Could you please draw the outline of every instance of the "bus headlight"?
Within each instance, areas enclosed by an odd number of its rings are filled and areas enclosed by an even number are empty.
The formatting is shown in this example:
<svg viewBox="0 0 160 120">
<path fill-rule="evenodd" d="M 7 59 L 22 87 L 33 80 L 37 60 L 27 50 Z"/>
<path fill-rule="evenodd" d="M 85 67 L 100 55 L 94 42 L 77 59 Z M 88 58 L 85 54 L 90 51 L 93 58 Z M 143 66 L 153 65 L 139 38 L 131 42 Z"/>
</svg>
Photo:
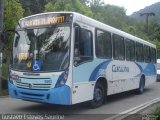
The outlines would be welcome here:
<svg viewBox="0 0 160 120">
<path fill-rule="evenodd" d="M 64 79 L 63 81 L 62 79 L 60 82 L 60 85 L 64 85 L 65 83 Z"/>
<path fill-rule="evenodd" d="M 55 86 L 56 87 L 60 87 L 64 85 L 65 85 L 66 82 L 68 78 L 68 70 L 64 72 L 59 76 L 59 77 Z"/>
<path fill-rule="evenodd" d="M 17 74 L 13 73 L 14 74 L 10 73 L 9 81 L 13 84 L 14 79 L 15 81 L 19 79 L 19 76 Z"/>
</svg>

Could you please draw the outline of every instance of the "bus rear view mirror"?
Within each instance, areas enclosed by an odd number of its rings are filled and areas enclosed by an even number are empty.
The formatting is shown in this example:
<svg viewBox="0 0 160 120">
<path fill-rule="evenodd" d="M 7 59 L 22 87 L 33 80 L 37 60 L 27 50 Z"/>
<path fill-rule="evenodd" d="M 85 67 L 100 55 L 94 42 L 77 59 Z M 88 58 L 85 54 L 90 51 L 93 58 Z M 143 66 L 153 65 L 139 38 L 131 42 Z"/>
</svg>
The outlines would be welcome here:
<svg viewBox="0 0 160 120">
<path fill-rule="evenodd" d="M 16 35 L 14 47 L 16 47 L 18 44 L 20 36 L 18 32 L 16 30 L 10 29 L 11 30 L 6 30 L 4 33 L 4 43 L 8 44 L 7 43 L 9 42 L 10 38 L 14 37 L 14 35 Z"/>
<path fill-rule="evenodd" d="M 18 45 L 20 36 L 16 36 L 15 38 L 15 42 L 14 47 L 17 47 Z"/>
</svg>

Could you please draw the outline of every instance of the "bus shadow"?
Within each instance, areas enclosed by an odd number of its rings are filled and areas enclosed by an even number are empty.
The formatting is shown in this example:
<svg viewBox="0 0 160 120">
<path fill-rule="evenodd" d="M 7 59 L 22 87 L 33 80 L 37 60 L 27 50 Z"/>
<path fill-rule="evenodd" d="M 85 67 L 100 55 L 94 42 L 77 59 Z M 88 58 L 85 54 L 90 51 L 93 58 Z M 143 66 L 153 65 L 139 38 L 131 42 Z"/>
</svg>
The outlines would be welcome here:
<svg viewBox="0 0 160 120">
<path fill-rule="evenodd" d="M 121 99 L 121 101 L 129 98 L 133 98 L 131 97 L 142 95 L 150 91 L 152 91 L 152 89 L 150 88 L 145 88 L 143 94 L 138 94 L 136 90 L 133 90 L 129 91 L 116 94 L 107 96 L 107 100 L 106 104 L 109 104 L 113 102 L 120 101 Z"/>
<path fill-rule="evenodd" d="M 88 103 L 81 103 L 74 105 L 69 106 L 65 105 L 57 105 L 43 104 L 41 103 L 37 104 L 37 103 L 30 106 L 18 108 L 17 111 L 20 111 L 24 113 L 39 114 L 63 114 L 61 115 L 68 114 L 80 114 L 81 112 L 82 110 L 83 112 L 89 108 L 88 105 Z"/>
</svg>

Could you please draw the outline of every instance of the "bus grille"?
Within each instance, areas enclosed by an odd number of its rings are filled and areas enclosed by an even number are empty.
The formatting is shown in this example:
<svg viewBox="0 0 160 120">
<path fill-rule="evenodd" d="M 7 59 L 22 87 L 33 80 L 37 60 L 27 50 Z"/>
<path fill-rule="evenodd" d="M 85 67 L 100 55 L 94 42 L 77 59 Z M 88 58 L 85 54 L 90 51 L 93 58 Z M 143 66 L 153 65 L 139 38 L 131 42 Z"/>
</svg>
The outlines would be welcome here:
<svg viewBox="0 0 160 120">
<path fill-rule="evenodd" d="M 15 83 L 17 87 L 21 88 L 30 89 L 38 89 L 47 90 L 51 88 L 52 84 L 47 84 L 49 83 L 45 84 L 41 84 L 37 83 L 38 84 L 32 83 L 25 83 L 18 81 L 15 82 Z"/>
</svg>

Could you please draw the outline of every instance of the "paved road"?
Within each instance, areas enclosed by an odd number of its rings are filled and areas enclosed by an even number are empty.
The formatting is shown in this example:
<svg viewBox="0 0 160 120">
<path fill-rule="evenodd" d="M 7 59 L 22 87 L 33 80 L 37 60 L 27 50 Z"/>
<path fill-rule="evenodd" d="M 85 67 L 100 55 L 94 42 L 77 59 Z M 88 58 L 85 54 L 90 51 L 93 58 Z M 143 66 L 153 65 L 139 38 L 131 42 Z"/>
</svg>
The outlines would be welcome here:
<svg viewBox="0 0 160 120">
<path fill-rule="evenodd" d="M 111 116 L 111 115 L 120 113 L 127 110 L 154 99 L 160 97 L 160 82 L 157 82 L 147 87 L 142 95 L 138 95 L 133 92 L 126 92 L 121 94 L 109 96 L 106 103 L 101 107 L 96 109 L 90 109 L 87 105 L 86 103 L 79 104 L 71 106 L 64 106 L 52 105 L 37 103 L 24 101 L 10 98 L 6 97 L 7 98 L 0 98 L 0 113 L 5 114 L 9 113 L 18 114 L 61 114 L 61 115 L 66 114 L 103 114 Z"/>
</svg>

